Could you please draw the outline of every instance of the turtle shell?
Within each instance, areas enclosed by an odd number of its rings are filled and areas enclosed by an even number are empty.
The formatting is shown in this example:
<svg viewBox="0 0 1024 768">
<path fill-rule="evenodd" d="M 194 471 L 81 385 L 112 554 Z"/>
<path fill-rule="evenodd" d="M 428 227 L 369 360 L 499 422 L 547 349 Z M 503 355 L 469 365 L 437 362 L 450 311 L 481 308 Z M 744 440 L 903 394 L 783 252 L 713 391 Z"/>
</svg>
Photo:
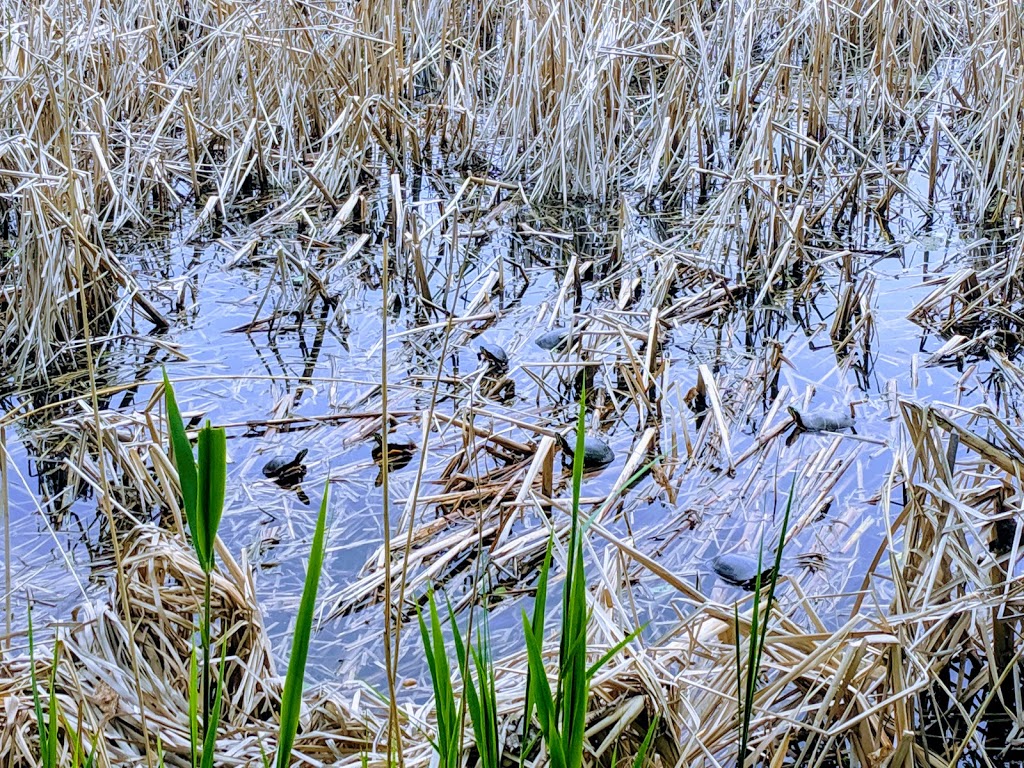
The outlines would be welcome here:
<svg viewBox="0 0 1024 768">
<path fill-rule="evenodd" d="M 754 589 L 757 582 L 759 567 L 758 559 L 749 555 L 738 553 L 727 553 L 715 557 L 711 562 L 712 569 L 722 580 L 732 585 L 737 586 L 750 590 Z M 760 567 L 761 584 L 766 584 L 771 577 L 774 569 L 774 557 L 763 558 Z"/>
<path fill-rule="evenodd" d="M 486 342 L 482 342 L 478 348 L 478 355 L 479 359 L 484 360 L 494 367 L 502 369 L 507 369 L 509 362 L 508 354 L 504 348 L 499 345 Z"/>
<path fill-rule="evenodd" d="M 276 457 L 270 460 L 264 465 L 262 472 L 265 477 L 282 484 L 294 484 L 299 482 L 305 477 L 307 469 L 303 462 L 309 449 L 302 449 L 292 458 Z"/>
<path fill-rule="evenodd" d="M 535 339 L 535 344 L 542 349 L 550 351 L 554 351 L 564 349 L 569 337 L 569 329 L 555 329 L 543 334 Z"/>
<path fill-rule="evenodd" d="M 613 462 L 615 458 L 614 450 L 605 442 L 598 438 L 590 436 L 584 436 L 583 445 L 583 469 L 591 469 L 604 467 Z M 575 455 L 576 437 L 575 432 L 571 432 L 567 435 L 559 435 L 559 442 L 568 460 L 573 460 Z"/>
</svg>

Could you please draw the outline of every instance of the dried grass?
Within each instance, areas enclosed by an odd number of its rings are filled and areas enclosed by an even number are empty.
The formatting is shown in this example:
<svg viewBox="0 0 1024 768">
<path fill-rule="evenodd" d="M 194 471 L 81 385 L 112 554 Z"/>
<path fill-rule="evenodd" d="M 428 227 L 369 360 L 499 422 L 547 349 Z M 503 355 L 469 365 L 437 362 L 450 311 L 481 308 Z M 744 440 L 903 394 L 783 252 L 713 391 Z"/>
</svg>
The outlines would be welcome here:
<svg viewBox="0 0 1024 768">
<path fill-rule="evenodd" d="M 852 246 L 869 223 L 884 234 L 908 210 L 930 215 L 936 201 L 958 200 L 965 221 L 985 225 L 1020 217 L 1024 182 L 1022 21 L 1014 3 L 806 2 L 437 2 L 64 2 L 16 0 L 0 37 L 0 227 L 10 250 L 0 256 L 0 347 L 8 384 L 74 381 L 90 343 L 100 355 L 170 324 L 160 308 L 186 305 L 188 276 L 141 277 L 117 257 L 111 244 L 166 214 L 183 216 L 182 239 L 223 235 L 235 265 L 273 264 L 252 319 L 236 332 L 277 331 L 310 318 L 318 333 L 303 380 L 313 384 L 324 335 L 349 321 L 337 281 L 385 233 L 397 293 L 415 322 L 390 339 L 436 355 L 471 343 L 503 312 L 492 296 L 528 273 L 481 247 L 497 232 L 513 231 L 523 249 L 560 247 L 558 290 L 522 321 L 531 328 L 572 327 L 572 350 L 492 376 L 482 368 L 446 382 L 455 394 L 438 404 L 442 365 L 391 382 L 385 398 L 372 382 L 346 412 L 297 417 L 298 390 L 240 428 L 268 432 L 332 422 L 339 443 L 366 439 L 387 415 L 423 435 L 419 466 L 389 546 L 370 555 L 358 579 L 328 593 L 324 620 L 339 621 L 391 597 L 401 618 L 428 584 L 458 586 L 484 555 L 510 590 L 528 590 L 550 531 L 567 530 L 565 483 L 556 468 L 556 432 L 568 422 L 564 402 L 587 381 L 595 430 L 613 433 L 623 459 L 615 490 L 644 470 L 673 502 L 673 513 L 648 530 L 631 530 L 634 500 L 607 487 L 591 496 L 593 648 L 611 647 L 639 620 L 634 587 L 659 591 L 678 619 L 635 641 L 594 680 L 589 746 L 595 764 L 617 744 L 638 745 L 655 713 L 662 725 L 652 750 L 665 765 L 720 765 L 734 760 L 737 714 L 733 607 L 691 576 L 701 561 L 732 541 L 756 542 L 775 525 L 766 506 L 784 474 L 795 480 L 798 500 L 788 540 L 810 544 L 786 570 L 766 646 L 751 735 L 762 764 L 832 765 L 838 753 L 868 765 L 949 764 L 994 742 L 1016 743 L 1019 726 L 1020 506 L 1024 451 L 1011 415 L 1024 375 L 1016 360 L 1022 323 L 1019 237 L 993 259 L 938 276 L 908 317 L 944 342 L 924 363 L 935 367 L 989 361 L 1000 375 L 980 406 L 923 404 L 891 394 L 892 434 L 801 437 L 800 452 L 783 451 L 787 404 L 810 401 L 818 384 L 795 373 L 779 337 L 783 310 L 836 354 L 836 372 L 867 382 L 878 342 L 877 281 Z M 143 718 L 175 766 L 187 762 L 184 682 L 201 574 L 186 548 L 153 406 L 113 409 L 101 384 L 102 402 L 73 391 L 48 403 L 16 394 L 0 426 L 19 425 L 54 466 L 53 494 L 94 492 L 123 522 L 119 595 L 82 606 L 60 636 L 59 701 L 71 728 L 103 735 L 101 765 L 134 762 L 144 753 Z M 218 750 L 225 764 L 255 764 L 272 741 L 280 686 L 248 567 L 224 551 L 213 591 L 220 636 L 230 638 L 226 681 L 235 695 Z M 364 687 L 311 691 L 297 748 L 313 762 L 387 762 L 387 709 Z M 0 665 L 0 761 L 34 765 L 28 664 L 18 647 Z M 515 752 L 526 658 L 515 653 L 497 661 L 502 736 Z M 405 764 L 429 766 L 429 709 L 411 698 L 399 704 Z M 853 473 L 886 527 L 876 543 L 863 510 L 839 498 Z M 675 332 L 709 352 L 691 372 L 664 351 Z M 241 229 L 231 229 L 231 215 L 265 192 L 279 202 Z M 837 287 L 829 323 L 810 322 L 828 276 Z M 537 390 L 533 407 L 509 407 L 506 393 L 520 381 Z M 143 525 L 144 510 L 170 508 L 171 532 Z M 828 571 L 840 559 L 871 563 L 865 575 Z M 653 210 L 670 211 L 663 231 L 640 229 Z M 360 229 L 337 255 L 329 247 L 345 229 Z M 424 177 L 443 200 L 419 199 Z M 423 382 L 435 388 L 430 408 L 422 409 Z M 744 355 L 732 353 L 730 336 L 743 334 Z M 676 547 L 703 520 L 691 546 Z M 548 204 L 584 203 L 553 213 Z"/>
</svg>

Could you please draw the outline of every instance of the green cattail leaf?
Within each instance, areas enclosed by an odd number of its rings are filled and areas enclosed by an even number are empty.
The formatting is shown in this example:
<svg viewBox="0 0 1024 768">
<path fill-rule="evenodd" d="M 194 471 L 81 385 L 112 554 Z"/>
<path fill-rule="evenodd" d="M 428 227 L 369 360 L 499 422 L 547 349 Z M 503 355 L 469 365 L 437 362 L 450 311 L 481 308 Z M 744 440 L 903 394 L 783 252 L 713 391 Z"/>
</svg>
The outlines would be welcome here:
<svg viewBox="0 0 1024 768">
<path fill-rule="evenodd" d="M 197 472 L 194 456 L 176 400 L 174 390 L 165 370 L 163 374 L 165 405 L 167 412 L 168 428 L 173 462 L 178 474 L 184 508 L 189 529 L 195 544 L 198 534 L 198 510 L 197 491 L 198 487 Z M 198 550 L 198 544 L 197 549 L 197 557 L 202 563 L 202 558 Z"/>
<path fill-rule="evenodd" d="M 523 617 L 524 630 L 527 652 L 528 668 L 530 673 L 531 695 L 535 705 L 540 729 L 550 750 L 550 742 L 558 737 L 555 725 L 554 703 L 544 666 L 543 653 L 540 640 L 534 635 L 531 625 L 524 612 Z"/>
<path fill-rule="evenodd" d="M 220 666 L 218 672 L 218 680 L 212 712 L 205 735 L 201 763 L 201 768 L 213 768 L 214 762 L 216 739 L 223 699 L 223 685 L 226 654 L 226 645 L 222 651 Z"/>
<path fill-rule="evenodd" d="M 541 566 L 536 594 L 534 601 L 531 629 L 534 637 L 543 638 L 545 634 L 546 602 L 550 568 L 554 541 L 553 534 L 548 541 L 544 558 Z M 520 768 L 524 767 L 526 751 L 525 746 L 528 742 L 529 729 L 534 709 L 532 677 L 532 673 L 528 667 L 524 700 L 524 711 L 522 741 L 523 748 L 520 753 Z"/>
<path fill-rule="evenodd" d="M 83 768 L 94 768 L 96 757 L 98 740 L 101 732 L 98 729 L 94 734 L 91 741 L 90 751 L 86 758 Z M 162 750 L 160 750 L 160 743 L 158 737 L 158 755 L 160 759 L 158 764 L 158 768 L 162 768 L 163 764 L 162 754 Z"/>
<path fill-rule="evenodd" d="M 215 555 L 215 542 L 223 511 L 226 485 L 227 464 L 226 447 L 226 434 L 224 428 L 214 428 L 208 423 L 200 430 L 198 440 L 198 507 L 197 522 L 200 535 L 196 537 L 200 563 L 206 573 L 213 570 Z"/>
<path fill-rule="evenodd" d="M 633 762 L 633 768 L 643 768 L 647 753 L 659 723 L 659 715 L 656 713 L 649 726 L 646 734 L 635 758 Z"/>
<path fill-rule="evenodd" d="M 56 690 L 56 675 L 59 659 L 59 652 L 60 642 L 55 637 L 49 683 L 48 733 L 46 743 L 46 749 L 43 755 L 43 763 L 46 768 L 57 768 L 57 751 L 59 715 Z"/>
<path fill-rule="evenodd" d="M 30 662 L 30 680 L 32 689 L 33 701 L 36 718 L 37 731 L 40 743 L 40 753 L 45 754 L 47 750 L 46 738 L 47 732 L 43 715 L 41 697 L 35 667 L 34 638 L 31 603 L 28 610 L 28 638 Z"/>
<path fill-rule="evenodd" d="M 325 550 L 325 539 L 326 519 L 329 502 L 329 479 L 325 486 L 316 525 L 304 587 L 296 622 L 290 659 L 282 698 L 281 723 L 276 762 L 277 768 L 286 768 L 290 763 L 292 747 L 298 727 L 303 685 L 316 602 Z"/>
</svg>

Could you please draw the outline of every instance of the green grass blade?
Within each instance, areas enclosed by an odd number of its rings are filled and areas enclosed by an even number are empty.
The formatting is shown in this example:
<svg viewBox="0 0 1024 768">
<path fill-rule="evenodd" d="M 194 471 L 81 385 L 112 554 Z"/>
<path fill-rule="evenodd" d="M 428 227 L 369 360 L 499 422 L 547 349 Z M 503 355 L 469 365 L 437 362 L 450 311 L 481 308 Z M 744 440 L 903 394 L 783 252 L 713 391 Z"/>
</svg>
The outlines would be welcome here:
<svg viewBox="0 0 1024 768">
<path fill-rule="evenodd" d="M 633 768 L 642 768 L 648 751 L 659 722 L 659 715 L 656 714 L 649 726 L 646 734 L 635 758 L 633 762 Z"/>
<path fill-rule="evenodd" d="M 486 611 L 480 627 L 475 647 L 469 647 L 456 627 L 452 610 L 449 604 L 449 613 L 454 630 L 454 638 L 464 684 L 464 698 L 469 711 L 481 768 L 499 768 L 500 758 L 497 734 L 497 718 L 496 685 L 493 664 L 490 654 L 489 635 L 489 621 Z"/>
<path fill-rule="evenodd" d="M 640 635 L 640 634 L 647 625 L 645 624 L 631 632 L 627 636 L 617 643 L 598 659 L 587 671 L 587 678 L 591 679 L 604 665 L 630 642 Z"/>
<path fill-rule="evenodd" d="M 560 672 L 564 679 L 563 689 L 565 700 L 562 705 L 562 729 L 567 768 L 581 768 L 583 756 L 583 745 L 588 704 L 589 682 L 586 676 L 586 656 L 587 650 L 586 621 L 575 627 L 575 639 L 568 647 L 569 657 Z"/>
<path fill-rule="evenodd" d="M 450 670 L 445 643 L 435 599 L 432 591 L 428 591 L 429 625 L 425 622 L 421 611 L 417 610 L 424 649 L 435 697 L 435 711 L 437 723 L 437 740 L 434 745 L 440 759 L 439 764 L 441 768 L 457 768 L 460 762 L 461 720 L 460 713 L 455 701 Z"/>
<path fill-rule="evenodd" d="M 502 758 L 498 734 L 496 677 L 490 645 L 489 625 L 485 619 L 484 629 L 473 655 L 480 688 L 482 734 L 485 747 L 481 750 L 483 768 L 499 768 Z"/>
<path fill-rule="evenodd" d="M 40 746 L 41 763 L 44 755 L 48 753 L 46 724 L 43 715 L 42 702 L 36 673 L 34 652 L 35 648 L 32 615 L 32 608 L 30 603 L 28 611 L 28 637 L 30 661 L 30 680 L 32 688 L 33 701 L 36 718 L 37 730 Z"/>
<path fill-rule="evenodd" d="M 747 660 L 747 671 L 744 689 L 744 696 L 740 737 L 740 746 L 739 765 L 743 765 L 749 741 L 749 728 L 753 712 L 753 703 L 757 683 L 759 660 L 758 640 L 760 635 L 759 628 L 761 619 L 760 608 L 762 561 L 763 548 L 759 548 L 758 571 L 755 581 L 751 613 Z"/>
<path fill-rule="evenodd" d="M 547 593 L 554 541 L 554 535 L 549 538 L 540 572 L 534 603 L 534 608 L 531 627 L 536 637 L 542 637 L 544 633 L 546 614 Z"/>
<path fill-rule="evenodd" d="M 223 511 L 226 485 L 226 434 L 224 428 L 213 428 L 208 421 L 198 434 L 198 455 L 197 474 L 198 482 L 197 499 L 198 503 L 197 514 L 198 531 L 193 534 L 197 540 L 197 551 L 200 551 L 200 563 L 206 572 L 210 572 L 214 565 L 216 537 Z"/>
<path fill-rule="evenodd" d="M 280 768 L 285 768 L 290 762 L 291 752 L 298 726 L 303 684 L 313 620 L 325 549 L 326 516 L 329 503 L 329 479 L 325 486 L 316 526 L 306 576 L 304 588 L 296 621 L 292 649 L 282 699 L 281 722 L 276 765 Z"/>
<path fill-rule="evenodd" d="M 533 616 L 530 625 L 534 637 L 543 638 L 545 634 L 545 628 L 547 593 L 550 568 L 554 542 L 553 534 L 548 541 L 539 576 L 533 609 Z M 524 713 L 519 765 L 523 768 L 528 751 L 529 729 L 534 709 L 531 678 L 532 674 L 528 667 L 524 700 Z"/>
<path fill-rule="evenodd" d="M 461 729 L 458 719 L 458 707 L 455 700 L 452 683 L 451 671 L 438 611 L 435 603 L 431 599 L 431 627 L 434 638 L 435 667 L 439 670 L 439 684 L 436 689 L 440 694 L 436 702 L 438 717 L 438 737 L 441 750 L 441 768 L 455 768 L 460 764 L 459 743 L 461 739 Z"/>
<path fill-rule="evenodd" d="M 479 693 L 470 668 L 470 651 L 465 644 L 469 641 L 468 634 L 465 643 L 456 621 L 454 610 L 449 600 L 448 605 L 448 614 L 454 641 L 457 661 L 463 681 L 463 702 L 468 710 L 481 759 L 485 759 L 479 728 L 483 717 Z"/>
<path fill-rule="evenodd" d="M 572 476 L 572 499 L 570 537 L 567 553 L 566 575 L 563 593 L 562 632 L 560 636 L 559 661 L 555 705 L 564 726 L 566 722 L 565 705 L 571 702 L 566 699 L 565 685 L 568 681 L 568 669 L 575 663 L 570 649 L 576 644 L 582 619 L 584 636 L 586 631 L 585 608 L 586 599 L 583 572 L 579 501 L 581 493 L 583 466 L 583 454 L 585 423 L 585 390 L 581 395 L 576 427 L 576 444 L 573 457 Z M 579 614 L 582 605 L 583 617 Z"/>
<path fill-rule="evenodd" d="M 759 549 L 758 568 L 752 605 L 747 674 L 744 686 L 740 669 L 739 622 L 738 607 L 736 611 L 737 674 L 742 692 L 740 734 L 737 765 L 742 768 L 748 750 L 750 723 L 752 719 L 754 700 L 767 632 L 767 627 L 774 601 L 783 551 L 791 513 L 795 485 L 795 481 L 790 488 L 770 579 L 764 610 L 760 608 L 761 576 L 763 569 L 763 546 Z"/>
<path fill-rule="evenodd" d="M 48 732 L 43 763 L 46 768 L 57 768 L 57 751 L 59 716 L 56 689 L 56 676 L 60 642 L 55 638 L 49 681 L 48 722 Z"/>
<path fill-rule="evenodd" d="M 538 722 L 546 743 L 556 739 L 554 705 L 544 666 L 543 653 L 540 641 L 534 634 L 524 612 L 523 619 L 528 664 L 531 680 L 531 690 L 537 714 Z"/>
<path fill-rule="evenodd" d="M 523 620 L 532 693 L 541 733 L 548 750 L 551 768 L 567 768 L 565 743 L 558 727 L 558 719 L 544 666 L 541 640 L 534 635 L 529 622 L 524 612 Z"/>
<path fill-rule="evenodd" d="M 96 748 L 100 734 L 99 730 L 94 734 L 90 746 L 90 751 L 86 758 L 83 768 L 94 768 L 97 750 Z M 163 765 L 163 754 L 158 736 L 157 748 L 157 752 L 159 759 L 159 765 Z"/>
<path fill-rule="evenodd" d="M 194 539 L 197 535 L 198 525 L 197 513 L 198 505 L 197 498 L 198 480 L 194 456 L 176 400 L 174 390 L 165 370 L 163 372 L 165 404 L 167 412 L 168 427 L 173 462 L 178 474 L 189 531 Z"/>
<path fill-rule="evenodd" d="M 196 648 L 193 644 L 190 660 L 189 679 L 189 730 L 192 768 L 197 768 L 199 754 L 199 728 L 198 699 L 199 695 L 198 686 L 198 662 Z"/>
<path fill-rule="evenodd" d="M 791 485 L 788 496 L 774 561 L 770 579 L 767 600 L 766 615 L 770 610 L 773 604 L 781 565 L 782 556 L 789 524 L 792 507 L 795 484 L 795 480 Z M 767 622 L 763 622 L 759 644 L 759 654 L 763 649 L 766 637 Z"/>
<path fill-rule="evenodd" d="M 201 762 L 201 768 L 213 768 L 217 733 L 218 729 L 223 698 L 223 684 L 226 655 L 226 644 L 222 651 L 220 666 L 218 672 L 218 682 L 210 720 L 206 731 Z"/>
<path fill-rule="evenodd" d="M 739 613 L 739 604 L 737 601 L 734 605 L 734 634 L 735 656 L 737 683 L 737 711 L 743 716 L 745 698 L 744 691 L 744 683 L 742 659 L 741 636 L 741 627 Z M 741 750 L 743 746 L 741 742 L 740 746 Z M 741 726 L 741 736 L 742 734 L 742 724 Z"/>
</svg>

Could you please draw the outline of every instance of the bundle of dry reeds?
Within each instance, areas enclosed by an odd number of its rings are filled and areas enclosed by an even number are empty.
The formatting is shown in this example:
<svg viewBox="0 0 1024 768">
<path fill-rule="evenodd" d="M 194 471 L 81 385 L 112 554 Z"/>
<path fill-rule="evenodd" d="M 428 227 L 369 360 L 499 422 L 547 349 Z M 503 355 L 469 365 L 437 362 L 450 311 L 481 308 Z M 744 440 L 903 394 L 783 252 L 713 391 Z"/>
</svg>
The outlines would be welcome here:
<svg viewBox="0 0 1024 768">
<path fill-rule="evenodd" d="M 316 416 L 297 414 L 302 388 L 289 389 L 268 416 L 226 426 L 238 433 L 333 426 L 336 445 L 352 445 L 395 423 L 418 434 L 416 466 L 393 485 L 400 507 L 356 579 L 327 590 L 324 627 L 384 608 L 388 646 L 427 588 L 450 587 L 458 610 L 482 600 L 476 574 L 488 567 L 506 594 L 528 594 L 550 535 L 568 531 L 567 479 L 558 469 L 557 439 L 585 391 L 592 424 L 621 454 L 616 476 L 586 488 L 593 652 L 598 655 L 644 621 L 635 593 L 646 589 L 667 612 L 594 678 L 587 744 L 592 765 L 634 752 L 655 715 L 661 719 L 653 753 L 671 765 L 731 764 L 741 717 L 735 658 L 753 623 L 749 599 L 697 578 L 714 552 L 771 538 L 782 480 L 796 488 L 787 564 L 766 637 L 750 740 L 763 765 L 950 763 L 1015 743 L 1019 727 L 1020 498 L 1024 453 L 1012 400 L 1020 386 L 1020 236 L 991 259 L 926 279 L 931 292 L 905 313 L 944 342 L 924 366 L 965 366 L 955 392 L 978 389 L 982 404 L 923 404 L 888 391 L 889 435 L 786 435 L 788 405 L 808 406 L 821 381 L 786 359 L 788 322 L 836 358 L 826 375 L 867 388 L 878 343 L 876 260 L 898 255 L 867 241 L 867 230 L 892 243 L 907 221 L 954 205 L 965 226 L 1013 222 L 1024 201 L 1024 69 L 1020 10 L 1012 3 L 746 1 L 742 2 L 415 0 L 376 2 L 14 0 L 0 36 L 0 342 L 5 390 L 39 380 L 91 385 L 38 403 L 26 389 L 12 396 L 0 426 L 17 426 L 60 471 L 54 483 L 92 494 L 107 513 L 116 574 L 109 597 L 88 603 L 58 632 L 58 699 L 66 734 L 96 735 L 105 765 L 155 758 L 158 737 L 168 765 L 188 762 L 184 689 L 201 575 L 187 547 L 155 404 L 114 408 L 106 396 L 138 384 L 97 383 L 98 360 L 118 344 L 171 345 L 148 338 L 186 304 L 187 281 L 202 264 L 146 275 L 120 245 L 169 217 L 177 243 L 219 238 L 232 254 L 226 267 L 266 265 L 252 320 L 233 331 L 274 333 L 313 317 L 316 342 L 299 378 L 304 388 L 339 383 L 316 368 L 326 333 L 347 323 L 345 268 L 362 262 L 385 306 L 408 324 L 389 339 L 408 353 L 362 382 L 360 396 Z M 235 693 L 217 751 L 231 764 L 258 764 L 272 741 L 279 684 L 249 565 L 224 552 L 213 590 L 219 636 L 230 638 L 225 679 Z M 384 707 L 367 686 L 313 690 L 296 750 L 315 762 L 390 764 L 396 732 L 409 766 L 431 765 L 432 708 L 415 694 Z M 36 764 L 28 667 L 22 643 L 0 665 L 0 761 Z M 516 313 L 510 371 L 453 371 L 444 361 L 508 313 Z M 518 749 L 527 657 L 512 651 L 497 661 L 502 736 L 511 755 Z M 554 289 L 531 309 L 514 306 L 540 271 L 488 248 L 506 235 L 524 254 L 543 253 Z M 526 359 L 530 334 L 566 327 L 572 338 L 544 359 Z M 656 523 L 633 526 L 643 500 L 658 493 L 670 500 Z M 980 383 L 975 362 L 989 361 L 999 375 L 991 390 Z M 155 507 L 167 511 L 168 531 L 144 522 Z M 234 217 L 249 206 L 260 211 L 241 226 Z M 864 574 L 833 565 L 866 562 Z"/>
</svg>

